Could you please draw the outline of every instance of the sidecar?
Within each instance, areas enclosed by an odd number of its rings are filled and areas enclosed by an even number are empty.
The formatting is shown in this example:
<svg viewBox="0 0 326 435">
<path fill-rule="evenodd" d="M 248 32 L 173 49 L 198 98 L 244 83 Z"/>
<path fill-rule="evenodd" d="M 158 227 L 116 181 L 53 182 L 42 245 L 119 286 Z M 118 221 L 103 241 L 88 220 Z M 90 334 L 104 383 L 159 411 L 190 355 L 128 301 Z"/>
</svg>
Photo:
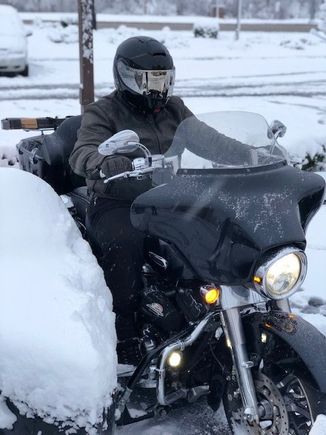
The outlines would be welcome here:
<svg viewBox="0 0 326 435">
<path fill-rule="evenodd" d="M 113 433 L 114 419 L 114 397 L 117 380 L 116 372 L 117 362 L 115 347 L 115 323 L 110 292 L 107 287 L 101 270 L 92 254 L 88 245 L 82 238 L 64 204 L 49 185 L 53 186 L 57 193 L 63 193 L 76 186 L 76 197 L 81 211 L 86 206 L 87 194 L 80 181 L 71 179 L 63 166 L 63 148 L 55 154 L 55 145 L 47 147 L 43 136 L 21 141 L 18 148 L 21 167 L 26 170 L 0 169 L 0 184 L 6 188 L 0 191 L 1 214 L 0 219 L 0 238 L 1 242 L 0 259 L 1 293 L 0 316 L 0 433 L 4 435 L 27 435 L 75 433 L 79 435 L 93 433 L 109 435 Z"/>
</svg>

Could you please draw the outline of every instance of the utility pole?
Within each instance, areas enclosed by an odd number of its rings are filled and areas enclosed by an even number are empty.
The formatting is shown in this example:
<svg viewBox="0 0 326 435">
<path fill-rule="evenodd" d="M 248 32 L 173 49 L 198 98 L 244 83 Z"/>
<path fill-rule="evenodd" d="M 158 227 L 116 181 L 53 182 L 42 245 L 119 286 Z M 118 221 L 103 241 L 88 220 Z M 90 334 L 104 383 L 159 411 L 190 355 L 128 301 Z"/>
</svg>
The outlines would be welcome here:
<svg viewBox="0 0 326 435">
<path fill-rule="evenodd" d="M 144 15 L 147 15 L 148 9 L 148 0 L 142 0 L 144 1 L 143 5 Z"/>
<path fill-rule="evenodd" d="M 80 95 L 81 113 L 83 113 L 86 106 L 94 101 L 94 71 L 93 36 L 94 10 L 94 0 L 78 0 L 78 11 L 79 33 L 79 43 L 80 65 Z"/>
<path fill-rule="evenodd" d="M 238 40 L 240 39 L 241 24 L 242 6 L 242 0 L 238 0 L 237 9 L 237 23 L 236 28 L 235 39 Z"/>
</svg>

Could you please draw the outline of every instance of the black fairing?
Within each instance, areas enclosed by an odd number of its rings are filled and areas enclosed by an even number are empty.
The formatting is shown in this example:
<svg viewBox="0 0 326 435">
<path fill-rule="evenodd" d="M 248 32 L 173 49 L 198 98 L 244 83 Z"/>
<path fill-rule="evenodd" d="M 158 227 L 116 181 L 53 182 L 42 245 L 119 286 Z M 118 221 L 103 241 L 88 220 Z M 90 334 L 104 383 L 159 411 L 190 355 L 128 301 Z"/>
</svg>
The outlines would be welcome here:
<svg viewBox="0 0 326 435">
<path fill-rule="evenodd" d="M 318 175 L 293 168 L 282 163 L 269 166 L 244 169 L 183 170 L 169 183 L 157 187 L 139 196 L 132 205 L 131 214 L 132 223 L 137 229 L 173 244 L 185 261 L 193 269 L 194 277 L 227 285 L 237 285 L 249 282 L 255 269 L 265 253 L 275 248 L 292 245 L 305 249 L 305 230 L 310 220 L 322 204 L 325 186 L 324 180 Z"/>
</svg>

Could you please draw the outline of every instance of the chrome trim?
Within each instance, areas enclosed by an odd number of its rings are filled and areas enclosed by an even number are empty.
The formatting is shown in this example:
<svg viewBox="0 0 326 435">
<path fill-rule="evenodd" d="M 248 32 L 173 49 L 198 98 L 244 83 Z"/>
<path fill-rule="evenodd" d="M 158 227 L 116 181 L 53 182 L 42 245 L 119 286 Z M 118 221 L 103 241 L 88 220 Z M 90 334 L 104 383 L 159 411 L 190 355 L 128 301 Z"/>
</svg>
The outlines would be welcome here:
<svg viewBox="0 0 326 435">
<path fill-rule="evenodd" d="M 196 339 L 198 338 L 205 328 L 206 326 L 213 317 L 215 313 L 211 312 L 195 327 L 189 336 L 182 340 L 180 340 L 168 346 L 163 350 L 159 365 L 158 372 L 158 376 L 157 397 L 158 403 L 164 406 L 171 404 L 171 400 L 172 399 L 168 400 L 165 393 L 165 381 L 166 365 L 168 356 L 174 351 L 183 351 L 187 347 L 193 344 Z"/>
<path fill-rule="evenodd" d="M 275 300 L 275 303 L 279 310 L 290 313 L 292 312 L 289 299 L 287 298 L 285 299 L 283 299 Z"/>
<path fill-rule="evenodd" d="M 259 267 L 254 275 L 262 279 L 262 285 L 255 282 L 253 284 L 256 291 L 260 294 L 262 294 L 273 300 L 280 300 L 288 298 L 298 290 L 305 279 L 307 272 L 307 258 L 305 252 L 297 248 L 291 247 L 287 247 L 277 252 L 277 253 L 272 256 L 263 264 Z M 301 269 L 299 278 L 297 282 L 294 286 L 289 292 L 284 295 L 280 296 L 276 296 L 272 294 L 267 290 L 266 279 L 267 271 L 274 263 L 288 254 L 296 254 L 301 261 Z"/>
<path fill-rule="evenodd" d="M 251 422 L 254 421 L 259 422 L 259 417 L 256 393 L 255 387 L 251 371 L 253 364 L 249 359 L 246 346 L 246 342 L 242 324 L 240 310 L 237 308 L 232 308 L 222 312 L 221 315 L 222 322 L 227 341 L 231 348 L 232 357 L 237 377 L 244 408 L 244 413 L 247 420 Z"/>
<path fill-rule="evenodd" d="M 232 308 L 241 307 L 249 305 L 256 305 L 261 303 L 265 303 L 269 300 L 263 295 L 258 293 L 252 289 L 247 288 L 242 286 L 234 287 L 221 286 L 222 291 L 221 292 L 221 300 L 220 305 L 223 310 L 227 310 Z"/>
<path fill-rule="evenodd" d="M 149 251 L 149 256 L 152 260 L 153 261 L 159 266 L 165 270 L 168 268 L 168 261 L 163 257 L 151 251 Z"/>
</svg>

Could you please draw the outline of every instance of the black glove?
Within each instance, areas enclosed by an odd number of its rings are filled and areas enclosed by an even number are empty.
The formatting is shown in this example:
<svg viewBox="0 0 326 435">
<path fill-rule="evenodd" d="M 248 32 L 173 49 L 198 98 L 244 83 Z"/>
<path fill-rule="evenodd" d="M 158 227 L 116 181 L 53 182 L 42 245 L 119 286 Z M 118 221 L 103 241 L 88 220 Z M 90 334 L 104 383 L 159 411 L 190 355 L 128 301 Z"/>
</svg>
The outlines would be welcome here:
<svg viewBox="0 0 326 435">
<path fill-rule="evenodd" d="M 126 171 L 132 171 L 133 167 L 132 166 L 132 161 L 128 158 L 124 156 L 112 156 L 105 158 L 101 165 L 101 170 L 104 175 L 108 178 L 112 177 Z"/>
</svg>

